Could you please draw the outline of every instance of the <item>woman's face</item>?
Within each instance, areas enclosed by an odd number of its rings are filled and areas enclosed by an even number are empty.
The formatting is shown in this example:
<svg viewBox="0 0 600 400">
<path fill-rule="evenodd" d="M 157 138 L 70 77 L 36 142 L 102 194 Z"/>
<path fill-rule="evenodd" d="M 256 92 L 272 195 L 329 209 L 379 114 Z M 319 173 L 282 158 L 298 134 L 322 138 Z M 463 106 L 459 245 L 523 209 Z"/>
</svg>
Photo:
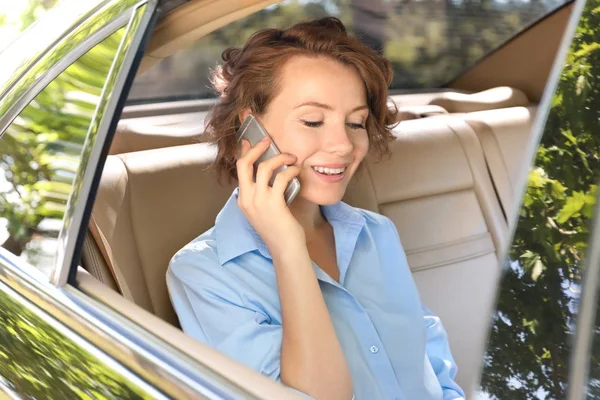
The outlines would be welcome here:
<svg viewBox="0 0 600 400">
<path fill-rule="evenodd" d="M 275 143 L 281 152 L 294 154 L 297 158 L 296 165 L 303 167 L 299 177 L 301 188 L 299 197 L 319 205 L 334 204 L 342 199 L 348 183 L 368 151 L 369 141 L 365 127 L 369 112 L 366 100 L 366 93 L 363 81 L 357 71 L 352 67 L 330 59 L 295 56 L 283 66 L 280 77 L 280 91 L 267 108 L 266 112 L 259 117 Z"/>
</svg>

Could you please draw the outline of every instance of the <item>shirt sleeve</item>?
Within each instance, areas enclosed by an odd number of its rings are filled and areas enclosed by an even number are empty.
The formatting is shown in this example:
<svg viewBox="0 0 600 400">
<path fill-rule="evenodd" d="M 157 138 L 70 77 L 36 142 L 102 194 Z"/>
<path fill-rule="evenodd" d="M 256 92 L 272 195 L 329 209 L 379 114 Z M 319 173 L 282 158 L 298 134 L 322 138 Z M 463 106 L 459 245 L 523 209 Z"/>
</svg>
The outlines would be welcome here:
<svg viewBox="0 0 600 400">
<path fill-rule="evenodd" d="M 272 323 L 269 317 L 258 309 L 254 309 L 243 302 L 235 284 L 236 278 L 229 275 L 226 269 L 215 259 L 200 252 L 192 252 L 172 259 L 167 274 L 167 284 L 171 301 L 179 319 L 183 332 L 210 346 L 241 363 L 280 383 L 280 360 L 282 336 L 282 325 Z M 290 390 L 307 399 L 312 397 L 289 387 Z"/>
<path fill-rule="evenodd" d="M 442 388 L 444 400 L 450 400 L 465 399 L 465 395 L 463 391 L 454 380 L 457 372 L 457 367 L 451 354 L 449 346 L 446 332 L 439 317 L 438 317 L 425 307 L 423 307 L 427 341 L 426 344 L 426 352 L 435 373 Z"/>
</svg>

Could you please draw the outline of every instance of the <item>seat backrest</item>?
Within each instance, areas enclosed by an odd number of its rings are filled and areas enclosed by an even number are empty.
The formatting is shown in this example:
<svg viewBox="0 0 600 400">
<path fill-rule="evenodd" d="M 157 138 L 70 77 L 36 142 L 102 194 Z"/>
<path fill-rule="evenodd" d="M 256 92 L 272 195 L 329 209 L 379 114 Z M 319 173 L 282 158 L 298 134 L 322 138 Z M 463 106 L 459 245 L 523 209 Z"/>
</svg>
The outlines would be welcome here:
<svg viewBox="0 0 600 400">
<path fill-rule="evenodd" d="M 204 128 L 204 121 L 205 113 L 201 112 L 195 112 L 155 117 L 144 117 L 121 120 L 118 125 L 114 138 L 109 151 L 111 155 L 189 144 L 205 141 Z"/>
<path fill-rule="evenodd" d="M 218 184 L 214 173 L 208 169 L 216 153 L 209 145 L 200 143 L 189 145 L 179 146 L 108 156 L 103 173 L 93 211 L 93 215 L 99 228 L 103 233 L 112 251 L 113 261 L 122 272 L 135 303 L 170 323 L 177 325 L 177 319 L 169 300 L 165 279 L 166 269 L 173 254 L 191 240 L 214 225 L 215 217 L 233 190 L 233 184 Z"/>
<path fill-rule="evenodd" d="M 509 221 L 513 224 L 516 215 L 520 200 L 515 191 L 519 186 L 526 175 L 529 161 L 526 157 L 528 148 L 532 138 L 532 127 L 537 111 L 537 105 L 527 107 L 515 107 L 470 113 L 463 116 L 468 125 L 475 131 L 481 143 L 489 170 L 500 199 Z"/>
<path fill-rule="evenodd" d="M 472 129 L 463 129 L 467 124 L 450 116 L 403 121 L 395 130 L 395 139 L 391 144 L 391 157 L 380 162 L 367 158 L 360 173 L 349 186 L 345 200 L 353 205 L 378 212 L 392 219 L 398 230 L 424 304 L 442 318 L 449 334 L 451 346 L 460 369 L 458 382 L 469 391 L 477 375 L 496 283 L 499 273 L 496 248 L 503 245 L 506 225 L 487 170 L 479 141 Z M 168 322 L 176 324 L 177 320 L 169 301 L 165 279 L 165 273 L 171 256 L 187 243 L 214 224 L 215 217 L 233 189 L 233 184 L 220 186 L 214 173 L 207 169 L 216 154 L 209 144 L 199 143 L 108 157 L 93 213 L 98 226 L 106 238 L 118 267 L 122 270 L 135 302 Z"/>
<path fill-rule="evenodd" d="M 450 92 L 443 92 L 430 101 L 430 105 L 440 106 L 449 113 L 467 113 L 486 110 L 493 110 L 510 107 L 525 106 L 529 105 L 529 100 L 525 94 L 520 90 L 512 87 L 502 86 L 470 94 L 448 91 Z"/>
</svg>

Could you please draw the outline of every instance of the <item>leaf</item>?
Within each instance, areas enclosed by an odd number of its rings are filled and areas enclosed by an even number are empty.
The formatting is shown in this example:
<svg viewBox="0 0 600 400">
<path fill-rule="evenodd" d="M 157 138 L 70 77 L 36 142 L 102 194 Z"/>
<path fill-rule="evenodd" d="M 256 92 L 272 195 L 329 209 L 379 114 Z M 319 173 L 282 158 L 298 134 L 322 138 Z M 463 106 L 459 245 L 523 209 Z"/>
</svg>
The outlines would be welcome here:
<svg viewBox="0 0 600 400">
<path fill-rule="evenodd" d="M 562 183 L 557 180 L 552 180 L 551 183 L 551 195 L 556 199 L 561 199 L 561 200 L 565 198 L 565 194 L 566 188 Z"/>
<path fill-rule="evenodd" d="M 564 223 L 574 216 L 578 216 L 582 208 L 586 202 L 585 194 L 582 192 L 575 191 L 572 196 L 567 199 L 564 205 L 561 209 L 556 216 L 556 221 L 560 224 Z"/>
<path fill-rule="evenodd" d="M 529 173 L 528 180 L 529 180 L 528 185 L 530 187 L 543 188 L 547 182 L 547 178 L 545 172 L 542 168 L 535 168 Z"/>
</svg>

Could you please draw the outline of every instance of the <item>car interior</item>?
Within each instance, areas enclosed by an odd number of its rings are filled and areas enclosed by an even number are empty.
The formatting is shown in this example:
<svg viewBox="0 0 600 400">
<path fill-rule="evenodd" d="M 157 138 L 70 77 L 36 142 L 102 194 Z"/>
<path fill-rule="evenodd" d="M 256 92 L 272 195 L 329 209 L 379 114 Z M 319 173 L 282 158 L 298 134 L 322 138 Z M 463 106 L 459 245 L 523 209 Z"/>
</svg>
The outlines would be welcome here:
<svg viewBox="0 0 600 400">
<path fill-rule="evenodd" d="M 450 346 L 459 369 L 456 382 L 469 394 L 477 384 L 497 284 L 502 270 L 498 255 L 506 246 L 520 203 L 520 194 L 515 191 L 526 178 L 530 162 L 527 149 L 533 139 L 532 127 L 540 100 L 573 5 L 567 4 L 521 32 L 442 88 L 391 96 L 400 111 L 390 156 L 380 161 L 368 157 L 361 172 L 353 178 L 343 201 L 385 215 L 395 223 L 424 305 L 440 316 L 449 335 Z M 217 152 L 204 139 L 204 119 L 209 108 L 204 103 L 127 106 L 118 125 L 103 170 L 76 280 L 77 287 L 187 354 L 267 399 L 281 393 L 267 379 L 183 334 L 168 296 L 165 275 L 171 257 L 184 245 L 214 225 L 215 218 L 236 184 L 217 181 L 217 175 L 209 168 Z M 166 14 L 155 28 L 137 75 L 141 75 L 152 65 L 182 49 L 212 31 L 274 2 L 254 1 L 243 7 L 236 2 L 191 1 Z"/>
</svg>

